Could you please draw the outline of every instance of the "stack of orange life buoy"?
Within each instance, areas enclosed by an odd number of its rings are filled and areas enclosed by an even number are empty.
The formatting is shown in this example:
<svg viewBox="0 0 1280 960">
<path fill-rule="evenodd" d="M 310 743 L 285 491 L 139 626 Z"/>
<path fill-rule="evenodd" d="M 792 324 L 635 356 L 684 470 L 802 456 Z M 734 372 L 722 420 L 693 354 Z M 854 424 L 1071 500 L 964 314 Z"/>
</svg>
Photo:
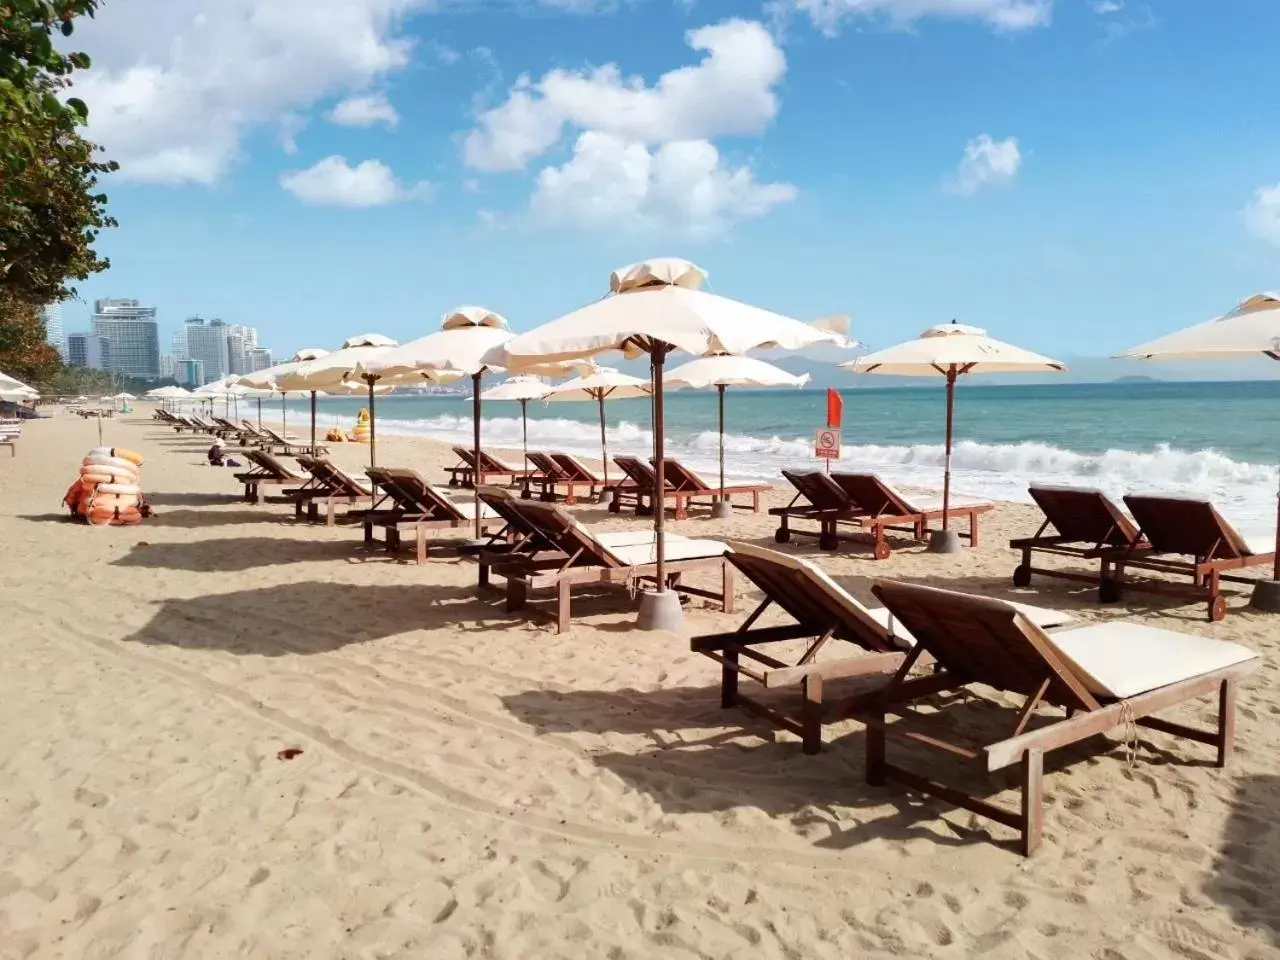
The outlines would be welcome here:
<svg viewBox="0 0 1280 960">
<path fill-rule="evenodd" d="M 81 517 L 92 525 L 130 525 L 138 523 L 151 512 L 141 492 L 138 469 L 144 460 L 140 454 L 119 448 L 95 447 L 82 461 L 79 478 L 68 490 L 63 502 L 71 511 L 73 516 Z"/>
</svg>

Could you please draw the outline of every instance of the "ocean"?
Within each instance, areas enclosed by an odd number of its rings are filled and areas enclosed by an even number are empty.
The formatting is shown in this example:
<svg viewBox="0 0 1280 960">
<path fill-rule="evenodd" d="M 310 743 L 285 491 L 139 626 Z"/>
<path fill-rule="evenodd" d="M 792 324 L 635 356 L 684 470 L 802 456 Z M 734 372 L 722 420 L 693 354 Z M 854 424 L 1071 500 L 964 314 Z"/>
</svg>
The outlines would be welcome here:
<svg viewBox="0 0 1280 960">
<path fill-rule="evenodd" d="M 1161 492 L 1210 498 L 1247 535 L 1264 537 L 1274 530 L 1280 439 L 1280 381 L 1194 383 L 1142 382 L 957 387 L 952 489 L 963 494 L 1026 502 L 1026 486 L 1033 482 L 1097 486 L 1117 497 L 1125 492 Z M 894 483 L 941 488 L 946 393 L 938 387 L 881 388 L 861 386 L 844 390 L 843 456 L 832 468 L 875 470 Z M 825 423 L 825 390 L 729 390 L 726 403 L 726 474 L 735 479 L 777 479 L 780 468 L 821 468 L 812 455 L 813 432 Z M 470 444 L 470 398 L 387 396 L 377 398 L 378 431 Z M 714 478 L 717 450 L 715 391 L 671 392 L 667 399 L 667 451 Z M 529 403 L 529 448 L 553 448 L 599 456 L 599 430 L 595 403 Z M 607 403 L 609 453 L 646 453 L 651 442 L 649 401 L 641 399 Z M 483 436 L 487 444 L 518 448 L 522 437 L 518 403 L 492 402 L 484 407 Z M 365 400 L 357 398 L 321 398 L 317 423 L 350 427 Z M 307 401 L 288 401 L 290 428 L 299 433 L 307 418 Z M 262 409 L 278 414 L 280 402 L 267 400 Z"/>
</svg>

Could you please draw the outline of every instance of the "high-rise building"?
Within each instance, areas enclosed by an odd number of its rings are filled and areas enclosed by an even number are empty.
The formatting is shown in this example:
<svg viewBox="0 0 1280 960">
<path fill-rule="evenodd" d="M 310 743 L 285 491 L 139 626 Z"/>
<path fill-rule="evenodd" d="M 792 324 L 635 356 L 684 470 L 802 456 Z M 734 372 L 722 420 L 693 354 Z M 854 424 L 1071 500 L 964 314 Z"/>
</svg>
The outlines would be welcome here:
<svg viewBox="0 0 1280 960">
<path fill-rule="evenodd" d="M 247 352 L 249 348 L 243 335 L 236 333 L 229 333 L 226 339 L 227 347 L 228 373 L 232 375 L 242 375 L 249 372 L 247 365 Z"/>
<path fill-rule="evenodd" d="M 160 375 L 161 379 L 173 379 L 175 376 L 175 367 L 177 362 L 172 353 L 164 353 L 160 355 Z"/>
<path fill-rule="evenodd" d="M 203 385 L 205 381 L 203 364 L 202 360 L 187 359 L 177 362 L 175 369 L 175 378 L 181 386 L 192 388 Z"/>
<path fill-rule="evenodd" d="M 187 359 L 187 336 L 186 331 L 185 326 L 178 330 L 173 334 L 171 346 L 171 353 L 176 362 Z"/>
<path fill-rule="evenodd" d="M 219 319 L 208 320 L 198 317 L 193 317 L 185 321 L 186 347 L 185 359 L 200 361 L 203 366 L 203 375 L 210 381 L 220 379 L 230 373 L 230 366 L 228 354 L 228 325 Z"/>
<path fill-rule="evenodd" d="M 94 333 L 109 341 L 109 357 L 105 362 L 105 369 L 136 378 L 155 379 L 159 377 L 159 341 L 156 308 L 143 305 L 136 299 L 102 299 L 97 301 L 91 318 Z"/>
<path fill-rule="evenodd" d="M 245 372 L 247 373 L 265 369 L 272 366 L 272 351 L 268 348 L 254 346 L 247 351 L 247 362 L 248 368 Z"/>
<path fill-rule="evenodd" d="M 67 346 L 64 328 L 62 308 L 60 304 L 50 304 L 44 308 L 43 314 L 46 330 L 45 342 L 55 348 L 65 361 L 67 354 Z"/>
<path fill-rule="evenodd" d="M 110 341 L 105 337 L 93 333 L 86 332 L 67 335 L 66 361 L 69 365 L 98 370 L 110 369 L 111 349 Z"/>
</svg>

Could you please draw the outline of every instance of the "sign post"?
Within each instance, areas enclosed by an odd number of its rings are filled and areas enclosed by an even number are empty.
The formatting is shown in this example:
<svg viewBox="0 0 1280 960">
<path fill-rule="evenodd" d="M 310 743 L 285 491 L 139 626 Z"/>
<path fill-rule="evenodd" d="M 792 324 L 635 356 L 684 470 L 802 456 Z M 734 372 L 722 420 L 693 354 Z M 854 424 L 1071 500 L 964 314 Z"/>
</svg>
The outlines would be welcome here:
<svg viewBox="0 0 1280 960">
<path fill-rule="evenodd" d="M 838 429 L 824 427 L 815 431 L 814 440 L 814 456 L 826 461 L 828 473 L 831 460 L 839 460 L 841 453 L 841 437 Z"/>
</svg>

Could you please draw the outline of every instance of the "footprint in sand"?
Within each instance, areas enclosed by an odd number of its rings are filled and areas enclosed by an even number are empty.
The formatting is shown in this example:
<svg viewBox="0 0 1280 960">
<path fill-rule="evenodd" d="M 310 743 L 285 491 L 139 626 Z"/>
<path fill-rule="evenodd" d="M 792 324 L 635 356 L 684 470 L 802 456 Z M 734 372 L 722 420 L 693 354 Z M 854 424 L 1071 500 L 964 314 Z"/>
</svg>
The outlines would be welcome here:
<svg viewBox="0 0 1280 960">
<path fill-rule="evenodd" d="M 100 808 L 106 806 L 110 798 L 103 794 L 82 787 L 75 790 L 74 797 L 76 802 L 87 805 L 94 808 Z"/>
</svg>

